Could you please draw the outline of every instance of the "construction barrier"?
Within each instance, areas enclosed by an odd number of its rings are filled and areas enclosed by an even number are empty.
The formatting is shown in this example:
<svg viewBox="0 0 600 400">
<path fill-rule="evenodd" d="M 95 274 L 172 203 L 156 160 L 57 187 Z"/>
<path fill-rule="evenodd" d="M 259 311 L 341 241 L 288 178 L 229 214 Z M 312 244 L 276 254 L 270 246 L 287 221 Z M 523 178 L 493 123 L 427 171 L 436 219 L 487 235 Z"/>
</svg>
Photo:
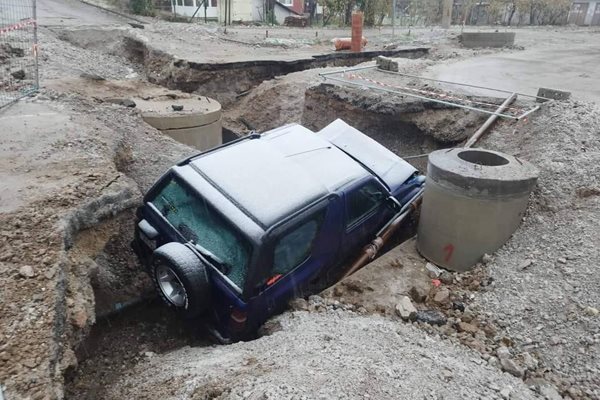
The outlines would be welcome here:
<svg viewBox="0 0 600 400">
<path fill-rule="evenodd" d="M 23 97 L 36 92 L 39 88 L 38 63 L 37 27 L 36 12 L 36 0 L 0 0 L 0 108 L 4 107 Z"/>
</svg>

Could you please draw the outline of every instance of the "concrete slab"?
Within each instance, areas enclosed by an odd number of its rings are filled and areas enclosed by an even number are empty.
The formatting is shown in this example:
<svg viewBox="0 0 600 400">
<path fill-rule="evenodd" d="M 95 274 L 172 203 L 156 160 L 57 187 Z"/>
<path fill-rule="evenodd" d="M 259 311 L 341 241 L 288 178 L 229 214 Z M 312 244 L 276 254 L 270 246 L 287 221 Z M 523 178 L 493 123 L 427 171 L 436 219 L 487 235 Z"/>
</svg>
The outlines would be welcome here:
<svg viewBox="0 0 600 400">
<path fill-rule="evenodd" d="M 471 48 L 498 48 L 512 45 L 514 44 L 515 36 L 515 32 L 463 32 L 461 35 L 461 43 L 464 47 Z"/>
</svg>

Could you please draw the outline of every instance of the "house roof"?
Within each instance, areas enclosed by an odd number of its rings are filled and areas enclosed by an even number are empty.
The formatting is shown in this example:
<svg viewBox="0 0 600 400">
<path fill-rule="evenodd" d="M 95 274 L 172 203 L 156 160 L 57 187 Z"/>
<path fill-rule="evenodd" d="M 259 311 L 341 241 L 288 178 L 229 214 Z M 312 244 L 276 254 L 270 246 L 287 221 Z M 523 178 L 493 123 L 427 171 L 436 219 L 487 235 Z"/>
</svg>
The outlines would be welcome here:
<svg viewBox="0 0 600 400">
<path fill-rule="evenodd" d="M 302 15 L 289 6 L 287 6 L 278 1 L 275 1 L 274 5 L 284 9 L 292 14 L 300 16 Z"/>
<path fill-rule="evenodd" d="M 197 157 L 190 162 L 191 166 L 245 213 L 265 228 L 269 227 L 294 212 L 352 182 L 371 175 L 366 169 L 326 139 L 302 126 L 296 124 L 285 126 L 266 133 L 255 139 L 249 139 Z"/>
</svg>

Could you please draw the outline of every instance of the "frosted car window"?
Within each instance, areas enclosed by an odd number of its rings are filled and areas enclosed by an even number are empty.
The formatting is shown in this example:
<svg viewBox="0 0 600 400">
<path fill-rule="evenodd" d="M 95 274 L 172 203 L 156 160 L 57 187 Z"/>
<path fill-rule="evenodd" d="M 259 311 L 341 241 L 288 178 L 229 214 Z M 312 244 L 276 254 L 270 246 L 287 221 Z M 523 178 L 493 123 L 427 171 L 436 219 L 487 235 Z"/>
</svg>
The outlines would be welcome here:
<svg viewBox="0 0 600 400">
<path fill-rule="evenodd" d="M 382 188 L 374 182 L 371 181 L 350 193 L 347 198 L 348 219 L 347 224 L 348 227 L 357 222 L 377 208 L 385 200 L 386 196 Z"/>
<path fill-rule="evenodd" d="M 240 288 L 243 288 L 246 277 L 250 246 L 246 239 L 239 234 L 196 193 L 179 183 L 176 179 L 172 179 L 151 202 L 167 220 L 188 240 L 203 247 L 221 260 L 225 264 L 221 270 L 224 274 Z"/>
<path fill-rule="evenodd" d="M 278 274 L 285 275 L 297 266 L 308 257 L 311 251 L 313 241 L 318 231 L 319 221 L 316 219 L 312 219 L 293 230 L 281 238 L 278 242 L 275 248 L 274 253 L 273 275 Z"/>
</svg>

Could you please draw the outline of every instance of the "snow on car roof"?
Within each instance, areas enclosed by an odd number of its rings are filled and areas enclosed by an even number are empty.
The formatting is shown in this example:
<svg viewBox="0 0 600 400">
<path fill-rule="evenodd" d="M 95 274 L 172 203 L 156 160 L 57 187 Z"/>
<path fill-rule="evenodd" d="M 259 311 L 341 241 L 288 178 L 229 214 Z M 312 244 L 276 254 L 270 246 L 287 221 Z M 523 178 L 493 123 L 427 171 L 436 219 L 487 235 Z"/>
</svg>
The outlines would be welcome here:
<svg viewBox="0 0 600 400">
<path fill-rule="evenodd" d="M 326 139 L 361 162 L 385 182 L 391 190 L 401 185 L 411 176 L 417 171 L 414 167 L 371 138 L 346 123 L 340 119 L 336 119 L 316 134 Z"/>
<path fill-rule="evenodd" d="M 366 169 L 328 141 L 301 125 L 295 124 L 285 126 L 263 134 L 260 138 L 246 140 L 200 156 L 191 161 L 192 166 L 215 186 L 231 201 L 256 220 L 264 227 L 269 227 L 294 212 L 349 183 L 370 175 Z"/>
</svg>

